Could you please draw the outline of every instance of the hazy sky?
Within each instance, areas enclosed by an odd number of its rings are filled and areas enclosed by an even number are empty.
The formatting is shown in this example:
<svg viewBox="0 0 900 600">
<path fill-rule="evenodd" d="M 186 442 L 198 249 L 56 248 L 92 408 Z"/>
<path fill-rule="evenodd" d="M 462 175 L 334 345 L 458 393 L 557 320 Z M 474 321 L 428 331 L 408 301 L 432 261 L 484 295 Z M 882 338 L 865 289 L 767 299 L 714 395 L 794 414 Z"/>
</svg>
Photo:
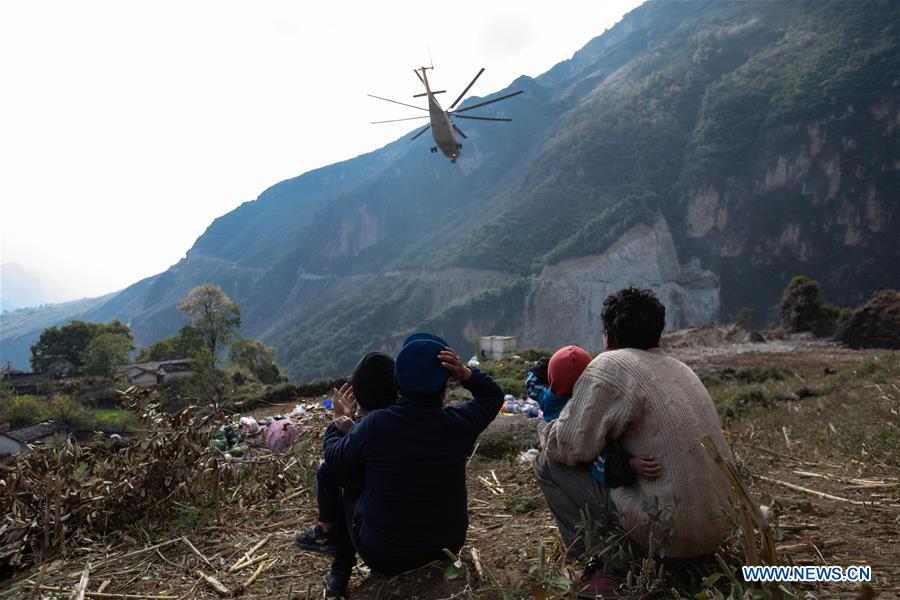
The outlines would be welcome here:
<svg viewBox="0 0 900 600">
<path fill-rule="evenodd" d="M 212 220 L 285 178 L 379 148 L 415 127 L 407 123 L 371 126 L 369 121 L 410 116 L 411 110 L 366 98 L 367 92 L 411 102 L 420 87 L 411 69 L 428 61 L 428 48 L 434 61 L 433 84 L 455 98 L 481 66 L 487 69 L 470 93 L 482 96 L 506 86 L 519 75 L 539 75 L 617 22 L 642 0 L 443 2 L 158 1 L 29 1 L 0 3 L 0 215 L 0 262 L 17 262 L 41 279 L 52 302 L 104 294 L 159 272 L 178 261 Z"/>
</svg>

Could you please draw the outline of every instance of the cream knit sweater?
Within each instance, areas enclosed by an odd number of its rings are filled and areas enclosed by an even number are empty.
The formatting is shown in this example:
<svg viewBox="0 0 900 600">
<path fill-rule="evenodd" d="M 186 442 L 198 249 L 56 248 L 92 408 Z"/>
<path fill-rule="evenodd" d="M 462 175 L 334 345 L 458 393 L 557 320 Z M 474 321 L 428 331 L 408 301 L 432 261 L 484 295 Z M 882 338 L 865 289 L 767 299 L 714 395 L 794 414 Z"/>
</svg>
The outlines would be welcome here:
<svg viewBox="0 0 900 600">
<path fill-rule="evenodd" d="M 636 484 L 612 489 L 611 494 L 622 525 L 634 541 L 647 549 L 651 541 L 654 549 L 664 548 L 666 557 L 692 557 L 714 552 L 725 539 L 730 523 L 731 504 L 727 480 L 699 443 L 698 438 L 708 434 L 724 459 L 731 459 L 731 453 L 721 431 L 720 420 L 708 392 L 693 371 L 683 363 L 655 348 L 648 351 L 628 349 L 603 352 L 591 362 L 578 380 L 572 397 L 557 420 L 548 427 L 545 452 L 553 460 L 570 465 L 594 461 L 608 440 L 618 439 L 625 450 L 634 455 L 653 455 L 661 466 L 661 477 L 655 481 L 637 480 Z"/>
</svg>

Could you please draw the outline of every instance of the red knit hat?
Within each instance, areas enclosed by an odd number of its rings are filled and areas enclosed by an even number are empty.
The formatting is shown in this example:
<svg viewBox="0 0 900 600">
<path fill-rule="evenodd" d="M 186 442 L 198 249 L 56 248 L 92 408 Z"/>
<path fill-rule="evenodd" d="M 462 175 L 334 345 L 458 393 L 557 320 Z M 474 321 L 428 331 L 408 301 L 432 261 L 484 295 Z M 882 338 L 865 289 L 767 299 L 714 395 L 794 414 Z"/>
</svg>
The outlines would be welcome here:
<svg viewBox="0 0 900 600">
<path fill-rule="evenodd" d="M 548 374 L 551 391 L 558 396 L 570 396 L 573 392 L 576 381 L 591 361 L 592 357 L 583 349 L 573 344 L 562 348 L 553 354 L 548 364 Z"/>
</svg>

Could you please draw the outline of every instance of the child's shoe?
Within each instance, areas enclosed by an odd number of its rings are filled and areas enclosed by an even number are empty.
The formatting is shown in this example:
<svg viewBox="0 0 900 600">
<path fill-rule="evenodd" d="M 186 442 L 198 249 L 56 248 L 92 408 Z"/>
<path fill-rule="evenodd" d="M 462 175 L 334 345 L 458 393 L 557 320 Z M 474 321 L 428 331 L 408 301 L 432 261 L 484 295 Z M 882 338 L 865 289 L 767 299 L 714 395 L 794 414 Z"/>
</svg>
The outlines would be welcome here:
<svg viewBox="0 0 900 600">
<path fill-rule="evenodd" d="M 324 554 L 334 555 L 337 550 L 337 545 L 336 532 L 333 526 L 327 533 L 317 524 L 304 533 L 297 534 L 294 538 L 294 542 L 297 547 L 301 549 Z"/>
</svg>

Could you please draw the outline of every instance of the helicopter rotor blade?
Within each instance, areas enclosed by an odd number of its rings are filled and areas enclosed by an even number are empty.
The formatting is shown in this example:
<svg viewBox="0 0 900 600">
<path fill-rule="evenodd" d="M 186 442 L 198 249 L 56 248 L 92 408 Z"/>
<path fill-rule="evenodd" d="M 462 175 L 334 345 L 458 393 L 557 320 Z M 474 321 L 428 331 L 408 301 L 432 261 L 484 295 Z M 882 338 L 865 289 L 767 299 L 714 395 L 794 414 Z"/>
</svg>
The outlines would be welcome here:
<svg viewBox="0 0 900 600">
<path fill-rule="evenodd" d="M 521 90 L 510 94 L 503 96 L 487 101 L 483 102 L 470 106 L 456 110 L 453 114 L 467 111 L 501 101 L 518 95 L 524 92 Z"/>
<path fill-rule="evenodd" d="M 419 110 L 428 111 L 428 109 L 418 106 L 412 105 L 382 97 L 371 94 L 366 94 L 370 97 L 381 100 L 401 105 L 408 107 L 417 109 Z"/>
<path fill-rule="evenodd" d="M 454 130 L 461 135 L 464 139 L 468 139 L 468 136 L 463 133 L 457 126 L 455 123 L 453 124 L 452 125 Z"/>
<path fill-rule="evenodd" d="M 508 122 L 513 120 L 509 118 L 485 117 L 454 114 L 453 116 L 457 118 L 469 119 L 491 121 L 497 121 Z"/>
<path fill-rule="evenodd" d="M 414 136 L 411 139 L 411 141 L 416 139 L 427 131 L 431 128 L 431 125 L 429 124 L 420 131 Z"/>
<path fill-rule="evenodd" d="M 371 122 L 371 124 L 378 124 L 405 121 L 422 119 L 431 117 L 429 115 L 423 115 L 421 116 L 413 117 L 396 119 Z"/>
<path fill-rule="evenodd" d="M 480 70 L 469 84 L 450 106 L 449 109 L 452 110 L 459 102 L 471 88 L 483 72 L 484 72 L 485 68 L 481 68 Z"/>
</svg>

